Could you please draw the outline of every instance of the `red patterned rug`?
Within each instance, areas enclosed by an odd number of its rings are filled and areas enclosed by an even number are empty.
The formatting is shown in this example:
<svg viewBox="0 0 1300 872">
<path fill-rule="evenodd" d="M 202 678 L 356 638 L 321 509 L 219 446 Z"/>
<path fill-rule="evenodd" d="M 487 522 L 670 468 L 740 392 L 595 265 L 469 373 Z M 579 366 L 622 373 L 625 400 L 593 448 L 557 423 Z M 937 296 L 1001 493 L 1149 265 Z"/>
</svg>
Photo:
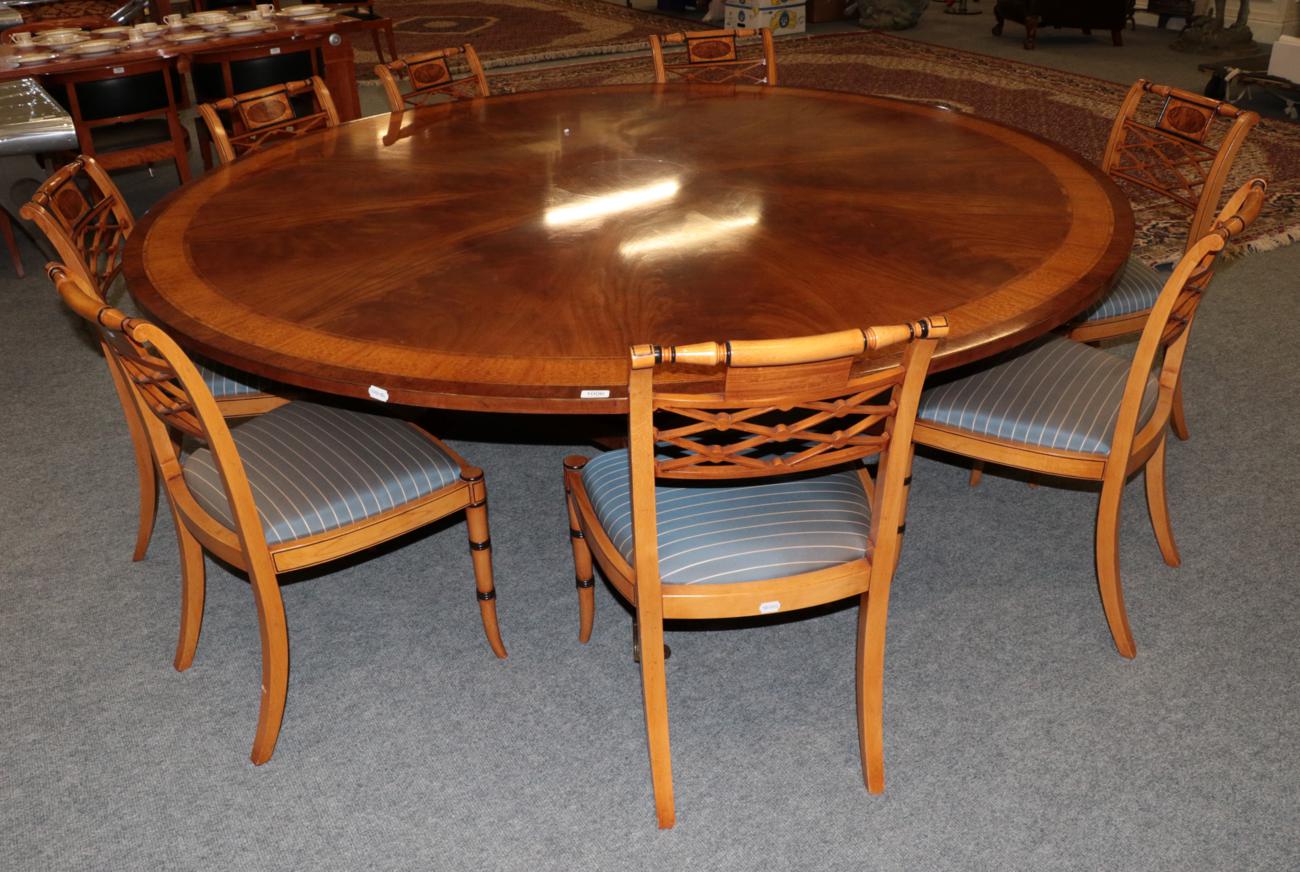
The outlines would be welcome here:
<svg viewBox="0 0 1300 872">
<path fill-rule="evenodd" d="M 631 50 L 643 45 L 647 35 L 674 29 L 672 20 L 599 0 L 378 0 L 377 11 L 394 20 L 399 53 L 407 54 L 471 42 L 485 62 L 509 54 L 516 63 Z M 359 69 L 374 63 L 374 56 L 362 43 L 356 43 Z"/>
<path fill-rule="evenodd" d="M 781 84 L 886 96 L 940 103 L 1021 128 L 1072 148 L 1093 163 L 1099 163 L 1113 118 L 1128 88 L 1122 84 L 877 33 L 781 39 L 777 47 Z M 1246 250 L 1255 251 L 1278 247 L 1300 240 L 1300 124 L 1264 119 L 1249 135 L 1228 183 L 1228 191 L 1256 174 L 1270 180 L 1270 202 L 1243 241 Z M 490 84 L 495 92 L 650 81 L 649 60 L 629 59 L 568 65 L 533 72 L 493 75 Z M 1140 190 L 1128 190 L 1137 214 L 1139 254 L 1154 264 L 1171 262 L 1181 253 L 1190 214 L 1156 195 Z"/>
</svg>

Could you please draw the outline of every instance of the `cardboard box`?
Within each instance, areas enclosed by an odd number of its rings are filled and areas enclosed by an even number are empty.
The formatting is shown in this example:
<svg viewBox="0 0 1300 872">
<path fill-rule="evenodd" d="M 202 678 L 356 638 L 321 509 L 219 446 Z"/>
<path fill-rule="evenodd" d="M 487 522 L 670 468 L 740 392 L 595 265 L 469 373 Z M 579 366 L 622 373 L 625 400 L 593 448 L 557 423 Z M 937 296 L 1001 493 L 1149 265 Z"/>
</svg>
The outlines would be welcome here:
<svg viewBox="0 0 1300 872">
<path fill-rule="evenodd" d="M 1300 83 L 1300 38 L 1282 35 L 1273 46 L 1267 74 L 1286 79 L 1290 81 Z"/>
<path fill-rule="evenodd" d="M 726 4 L 724 26 L 729 29 L 736 28 L 753 28 L 770 27 L 775 35 L 805 32 L 805 0 L 793 0 L 793 2 L 781 2 L 781 0 L 729 0 Z"/>
</svg>

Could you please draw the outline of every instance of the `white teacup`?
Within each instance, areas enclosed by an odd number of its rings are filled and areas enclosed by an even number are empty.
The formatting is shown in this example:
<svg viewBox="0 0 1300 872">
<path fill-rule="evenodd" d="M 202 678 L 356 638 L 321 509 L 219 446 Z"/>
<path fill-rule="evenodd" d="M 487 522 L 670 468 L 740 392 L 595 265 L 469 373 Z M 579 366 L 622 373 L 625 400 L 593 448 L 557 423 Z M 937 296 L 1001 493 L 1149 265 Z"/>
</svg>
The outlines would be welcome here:
<svg viewBox="0 0 1300 872">
<path fill-rule="evenodd" d="M 239 18 L 247 20 L 261 20 L 263 17 L 262 13 L 255 9 L 239 12 L 238 15 Z"/>
<path fill-rule="evenodd" d="M 183 16 L 178 13 L 174 13 L 164 16 L 163 21 L 168 27 L 177 28 L 183 26 Z"/>
<path fill-rule="evenodd" d="M 260 16 L 261 18 L 268 19 L 273 18 L 275 11 L 275 7 L 273 4 L 265 3 L 255 5 L 256 11 Z"/>
<path fill-rule="evenodd" d="M 32 32 L 19 32 L 11 34 L 11 39 L 14 45 L 22 47 L 29 47 L 34 45 Z"/>
<path fill-rule="evenodd" d="M 149 41 L 152 37 L 151 32 L 142 29 L 138 27 L 132 27 L 128 32 L 128 42 L 132 44 L 140 44 Z"/>
</svg>

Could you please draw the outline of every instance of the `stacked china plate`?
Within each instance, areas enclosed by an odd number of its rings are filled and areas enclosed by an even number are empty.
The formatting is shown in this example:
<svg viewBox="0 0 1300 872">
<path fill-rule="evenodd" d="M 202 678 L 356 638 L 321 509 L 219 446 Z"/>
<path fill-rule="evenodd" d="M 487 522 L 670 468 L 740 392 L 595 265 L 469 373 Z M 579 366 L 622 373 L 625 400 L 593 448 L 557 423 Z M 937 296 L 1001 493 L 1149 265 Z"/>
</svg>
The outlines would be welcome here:
<svg viewBox="0 0 1300 872">
<path fill-rule="evenodd" d="M 222 30 L 229 23 L 234 20 L 234 16 L 229 13 L 218 11 L 208 11 L 190 14 L 184 18 L 186 23 L 201 27 L 207 30 Z"/>
<path fill-rule="evenodd" d="M 274 22 L 269 20 L 248 18 L 229 21 L 222 25 L 222 29 L 227 33 L 234 35 L 239 35 L 257 32 L 274 27 Z"/>
<path fill-rule="evenodd" d="M 41 32 L 33 37 L 32 43 L 43 48 L 59 50 L 66 50 L 70 47 L 90 40 L 92 36 L 77 28 L 59 28 Z"/>
<path fill-rule="evenodd" d="M 278 14 L 285 17 L 298 18 L 329 12 L 329 7 L 321 4 L 299 4 L 282 7 Z"/>
<path fill-rule="evenodd" d="M 317 4 L 300 4 L 281 8 L 279 14 L 296 22 L 309 23 L 327 20 L 335 17 L 335 13 L 328 6 Z"/>
</svg>

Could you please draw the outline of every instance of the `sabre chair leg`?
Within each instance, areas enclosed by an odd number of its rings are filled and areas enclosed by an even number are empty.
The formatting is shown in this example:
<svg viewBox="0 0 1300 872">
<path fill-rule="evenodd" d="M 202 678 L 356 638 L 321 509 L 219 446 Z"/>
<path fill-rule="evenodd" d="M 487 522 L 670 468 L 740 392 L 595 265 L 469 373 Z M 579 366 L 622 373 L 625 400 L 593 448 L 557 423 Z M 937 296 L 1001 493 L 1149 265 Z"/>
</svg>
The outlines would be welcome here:
<svg viewBox="0 0 1300 872">
<path fill-rule="evenodd" d="M 591 637 L 594 621 L 594 570 L 591 552 L 581 527 L 573 494 L 574 478 L 580 476 L 587 459 L 580 456 L 569 456 L 564 462 L 565 497 L 569 524 L 569 533 L 575 569 L 575 581 L 579 604 L 579 643 L 587 643 Z"/>
<path fill-rule="evenodd" d="M 257 728 L 250 758 L 254 764 L 261 765 L 271 758 L 280 732 L 286 700 L 289 663 L 287 625 L 277 577 L 269 568 L 253 567 L 249 572 L 258 615 L 262 657 L 262 672 L 261 693 Z"/>
<path fill-rule="evenodd" d="M 870 606 L 870 591 L 860 596 L 856 652 L 856 695 L 860 752 L 865 786 L 871 794 L 880 794 L 884 788 L 882 707 L 883 691 L 883 621 L 875 628 Z"/>
<path fill-rule="evenodd" d="M 1190 435 L 1187 423 L 1183 399 L 1183 384 L 1180 377 L 1175 387 L 1171 415 L 1171 428 L 1179 440 L 1186 441 Z"/>
<path fill-rule="evenodd" d="M 191 666 L 197 647 L 202 625 L 205 597 L 205 560 L 202 547 L 195 537 L 173 513 L 181 560 L 181 611 L 179 632 L 173 667 L 178 671 L 185 671 Z"/>
<path fill-rule="evenodd" d="M 675 809 L 673 792 L 664 660 L 660 653 L 663 649 L 663 629 L 661 621 L 638 622 L 640 646 L 647 655 L 641 658 L 641 667 L 650 765 L 653 790 L 659 829 L 667 829 L 675 825 Z"/>
<path fill-rule="evenodd" d="M 1118 547 L 1118 526 L 1124 481 L 1121 476 L 1116 482 L 1104 481 L 1099 502 L 1095 543 L 1095 557 L 1099 588 L 1104 610 L 1115 645 L 1120 654 L 1128 659 L 1134 657 L 1136 652 L 1125 608 L 1120 578 Z"/>
<path fill-rule="evenodd" d="M 13 230 L 11 219 L 7 211 L 0 207 L 0 234 L 3 238 L 17 277 L 21 278 L 25 276 L 25 271 L 21 256 Z"/>
<path fill-rule="evenodd" d="M 498 658 L 506 659 L 507 653 L 499 632 L 496 608 L 496 593 L 494 588 L 489 527 L 488 522 L 486 486 L 483 472 L 476 468 L 467 468 L 462 474 L 462 479 L 470 484 L 471 502 L 466 511 L 468 533 L 482 623 L 489 645 Z"/>
<path fill-rule="evenodd" d="M 1166 460 L 1166 440 L 1162 438 L 1156 452 L 1148 459 L 1144 472 L 1147 505 L 1153 528 L 1162 556 L 1167 565 L 1175 567 L 1180 566 L 1180 558 L 1172 528 L 1167 501 L 1165 464 Z"/>
</svg>

